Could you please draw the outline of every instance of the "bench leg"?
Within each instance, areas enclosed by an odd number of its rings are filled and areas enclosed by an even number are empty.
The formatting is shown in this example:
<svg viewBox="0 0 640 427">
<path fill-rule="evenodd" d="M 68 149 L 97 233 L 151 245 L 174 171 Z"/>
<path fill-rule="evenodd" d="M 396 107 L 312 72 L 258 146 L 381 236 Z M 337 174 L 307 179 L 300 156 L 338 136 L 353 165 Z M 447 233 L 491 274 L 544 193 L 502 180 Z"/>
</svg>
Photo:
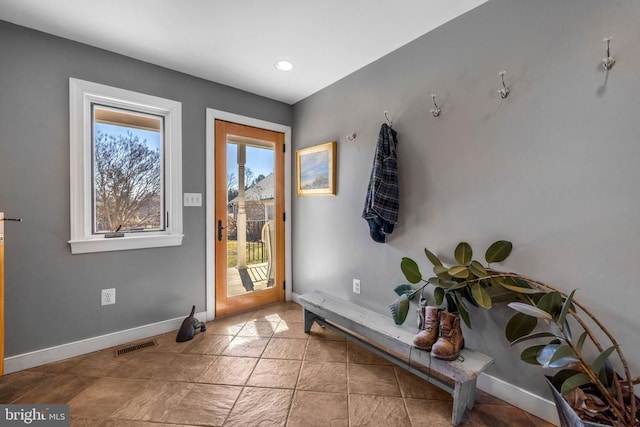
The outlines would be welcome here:
<svg viewBox="0 0 640 427">
<path fill-rule="evenodd" d="M 304 332 L 306 333 L 310 333 L 312 326 L 314 322 L 317 317 L 315 314 L 305 309 L 303 310 L 304 322 Z"/>
<path fill-rule="evenodd" d="M 452 425 L 456 426 L 462 421 L 466 409 L 472 409 L 475 401 L 476 379 L 474 379 L 463 383 L 456 383 L 454 388 L 453 397 Z"/>
</svg>

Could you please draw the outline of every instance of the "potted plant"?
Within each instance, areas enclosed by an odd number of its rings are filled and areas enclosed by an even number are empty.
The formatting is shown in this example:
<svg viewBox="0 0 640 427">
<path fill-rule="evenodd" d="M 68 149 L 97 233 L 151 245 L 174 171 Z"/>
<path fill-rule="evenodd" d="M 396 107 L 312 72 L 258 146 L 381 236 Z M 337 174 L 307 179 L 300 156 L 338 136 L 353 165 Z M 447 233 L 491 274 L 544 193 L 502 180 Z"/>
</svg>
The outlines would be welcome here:
<svg viewBox="0 0 640 427">
<path fill-rule="evenodd" d="M 511 242 L 501 240 L 490 245 L 485 254 L 486 267 L 474 260 L 471 246 L 465 242 L 458 243 L 454 252 L 455 265 L 447 266 L 432 252 L 425 248 L 425 255 L 433 266 L 434 277 L 424 279 L 416 262 L 408 257 L 401 260 L 401 270 L 411 284 L 423 283 L 416 290 L 409 284 L 399 285 L 394 291 L 400 296 L 390 307 L 395 323 L 403 323 L 409 309 L 409 300 L 431 283 L 436 305 L 442 305 L 445 301 L 449 310 L 457 310 L 467 326 L 471 327 L 466 303 L 489 309 L 496 303 L 506 303 L 516 312 L 506 325 L 505 334 L 511 346 L 527 341 L 538 342 L 522 351 L 521 359 L 525 362 L 556 371 L 546 378 L 558 401 L 567 405 L 556 405 L 563 425 L 572 426 L 605 424 L 615 426 L 640 426 L 638 409 L 639 403 L 633 388 L 640 380 L 631 376 L 627 362 L 617 342 L 607 328 L 585 307 L 574 299 L 575 290 L 567 295 L 543 283 L 514 273 L 498 271 L 491 267 L 491 263 L 504 261 L 512 251 Z M 601 336 L 607 337 L 608 345 L 600 343 Z M 547 327 L 539 332 L 539 322 Z M 614 361 L 622 374 L 614 369 Z"/>
</svg>

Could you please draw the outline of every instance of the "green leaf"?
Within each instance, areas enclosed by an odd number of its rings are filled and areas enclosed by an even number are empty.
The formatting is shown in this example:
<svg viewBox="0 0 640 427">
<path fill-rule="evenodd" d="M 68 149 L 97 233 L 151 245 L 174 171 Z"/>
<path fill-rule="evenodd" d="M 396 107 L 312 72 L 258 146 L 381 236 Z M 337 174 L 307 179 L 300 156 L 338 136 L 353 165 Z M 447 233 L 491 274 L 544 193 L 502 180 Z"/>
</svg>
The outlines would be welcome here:
<svg viewBox="0 0 640 427">
<path fill-rule="evenodd" d="M 560 392 L 563 396 L 566 395 L 573 390 L 583 385 L 591 383 L 591 381 L 587 375 L 583 373 L 579 373 L 572 376 L 563 382 Z"/>
<path fill-rule="evenodd" d="M 419 269 L 417 263 L 413 260 L 407 257 L 403 257 L 401 263 L 401 269 L 406 278 L 410 283 L 415 284 L 422 280 L 422 276 Z"/>
<path fill-rule="evenodd" d="M 413 289 L 411 285 L 407 284 L 401 284 L 394 288 L 394 292 L 399 296 L 406 294 L 410 300 L 414 298 L 415 294 Z"/>
<path fill-rule="evenodd" d="M 500 240 L 492 244 L 487 250 L 485 254 L 485 259 L 487 263 L 497 262 L 501 262 L 505 260 L 510 254 L 512 250 L 512 243 L 504 240 Z"/>
<path fill-rule="evenodd" d="M 440 287 L 438 287 L 434 289 L 434 295 L 435 303 L 438 307 L 439 306 L 443 304 L 445 294 L 445 290 Z"/>
<path fill-rule="evenodd" d="M 441 286 L 442 281 L 440 278 L 436 277 L 432 277 L 427 280 L 428 282 L 429 283 L 435 286 Z"/>
<path fill-rule="evenodd" d="M 588 335 L 588 334 L 586 331 L 582 333 L 577 342 L 576 347 L 575 345 L 579 355 L 582 351 L 582 349 L 585 341 Z"/>
<path fill-rule="evenodd" d="M 485 289 L 478 283 L 474 283 L 471 287 L 471 293 L 476 302 L 482 307 L 486 309 L 490 309 L 492 305 L 491 297 Z"/>
<path fill-rule="evenodd" d="M 569 346 L 565 345 L 561 345 L 554 353 L 549 362 L 549 367 L 557 367 L 556 363 L 558 363 L 563 359 L 572 360 L 571 364 L 574 361 L 578 361 L 577 357 L 573 351 Z"/>
<path fill-rule="evenodd" d="M 500 303 L 506 303 L 515 301 L 517 297 L 515 293 L 500 286 L 491 286 L 485 289 L 490 294 L 493 304 Z"/>
<path fill-rule="evenodd" d="M 459 265 L 461 266 L 455 266 L 450 268 L 448 271 L 449 274 L 454 277 L 457 278 L 465 279 L 469 277 L 470 272 L 468 268 L 468 267 Z"/>
<path fill-rule="evenodd" d="M 454 254 L 455 259 L 460 265 L 464 265 L 468 264 L 471 260 L 472 256 L 472 249 L 470 245 L 466 242 L 460 242 L 455 249 Z"/>
<path fill-rule="evenodd" d="M 554 335 L 548 332 L 537 332 L 539 333 L 535 333 L 522 336 L 514 340 L 509 344 L 512 345 L 512 346 L 519 343 L 529 340 L 533 339 L 550 337 L 554 337 Z"/>
<path fill-rule="evenodd" d="M 557 372 L 550 380 L 551 382 L 557 390 L 561 389 L 563 383 L 569 378 L 581 372 L 576 370 L 568 369 L 562 369 Z"/>
<path fill-rule="evenodd" d="M 613 385 L 614 377 L 614 371 L 611 363 L 608 359 L 604 361 L 603 366 L 598 375 L 599 380 L 607 387 L 611 387 Z"/>
<path fill-rule="evenodd" d="M 546 294 L 541 298 L 537 305 L 537 307 L 552 316 L 556 314 L 561 310 L 563 301 L 562 295 L 558 291 L 554 291 Z"/>
<path fill-rule="evenodd" d="M 538 353 L 546 346 L 544 345 L 537 345 L 535 346 L 529 347 L 523 350 L 521 354 L 521 360 L 527 363 L 535 365 L 541 365 L 537 360 Z"/>
<path fill-rule="evenodd" d="M 425 254 L 429 261 L 435 266 L 442 266 L 442 263 L 436 255 L 431 252 L 426 248 L 424 249 L 425 253 Z"/>
<path fill-rule="evenodd" d="M 473 260 L 469 266 L 469 268 L 472 274 L 479 278 L 485 277 L 489 275 L 488 274 L 485 268 L 477 261 Z"/>
<path fill-rule="evenodd" d="M 448 290 L 446 291 L 451 291 L 463 288 L 467 286 L 467 282 L 463 281 L 464 282 L 444 281 L 442 282 L 447 284 L 447 287 L 444 288 Z"/>
<path fill-rule="evenodd" d="M 434 266 L 433 270 L 436 275 L 440 278 L 445 279 L 450 279 L 451 277 L 449 273 L 448 272 L 449 269 L 447 267 L 440 265 L 436 266 Z"/>
<path fill-rule="evenodd" d="M 502 280 L 498 280 L 503 278 L 495 278 L 490 281 L 494 284 L 496 284 L 514 292 L 524 294 L 535 294 L 542 293 L 543 291 L 536 289 L 526 287 L 518 286 L 516 280 L 507 280 L 513 278 L 505 278 Z"/>
<path fill-rule="evenodd" d="M 560 314 L 557 321 L 558 324 L 561 325 L 561 328 L 564 329 L 565 320 L 568 313 L 569 309 L 571 306 L 573 297 L 576 290 L 574 289 L 566 299 L 563 304 L 562 307 Z"/>
<path fill-rule="evenodd" d="M 604 365 L 604 363 L 608 358 L 612 352 L 616 349 L 615 345 L 608 348 L 601 353 L 594 361 L 592 365 L 592 369 L 594 373 L 596 373 L 597 376 L 600 372 L 600 371 Z"/>
<path fill-rule="evenodd" d="M 393 319 L 396 325 L 402 325 L 406 319 L 409 309 L 409 300 L 406 294 L 403 294 L 397 299 L 389 306 Z"/>
<path fill-rule="evenodd" d="M 551 321 L 552 319 L 551 315 L 545 311 L 526 303 L 513 302 L 508 304 L 508 306 L 518 311 L 527 315 L 531 316 L 545 320 Z"/>
<path fill-rule="evenodd" d="M 553 343 L 545 346 L 539 352 L 537 356 L 537 362 L 545 368 L 562 368 L 573 363 L 579 361 L 568 346 Z"/>
<path fill-rule="evenodd" d="M 516 313 L 509 321 L 505 329 L 505 335 L 508 341 L 513 345 L 521 338 L 531 333 L 535 328 L 537 324 L 537 318 L 521 313 Z"/>
<path fill-rule="evenodd" d="M 462 319 L 467 327 L 471 330 L 471 324 L 469 314 L 463 301 L 461 297 L 459 289 L 454 292 L 455 296 L 455 299 L 459 314 Z"/>
</svg>

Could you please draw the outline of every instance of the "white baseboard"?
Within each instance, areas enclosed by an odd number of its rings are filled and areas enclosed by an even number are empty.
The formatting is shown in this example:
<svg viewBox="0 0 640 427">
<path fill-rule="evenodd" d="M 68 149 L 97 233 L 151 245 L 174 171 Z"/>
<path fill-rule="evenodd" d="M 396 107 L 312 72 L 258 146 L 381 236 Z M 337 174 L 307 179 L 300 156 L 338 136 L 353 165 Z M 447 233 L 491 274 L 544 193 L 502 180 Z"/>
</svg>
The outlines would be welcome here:
<svg viewBox="0 0 640 427">
<path fill-rule="evenodd" d="M 178 330 L 185 317 L 181 317 L 125 330 L 56 346 L 18 355 L 5 358 L 4 362 L 5 374 L 19 371 L 81 355 L 165 333 Z M 196 318 L 201 321 L 206 321 L 206 312 L 195 313 Z"/>
<path fill-rule="evenodd" d="M 530 392 L 519 387 L 513 385 L 493 376 L 483 373 L 478 377 L 477 384 L 477 388 L 491 395 L 542 419 L 557 426 L 559 422 L 555 404 L 551 401 Z"/>
<path fill-rule="evenodd" d="M 294 303 L 300 304 L 299 297 L 299 295 L 297 293 L 293 292 L 291 292 L 291 301 L 296 302 Z"/>
</svg>

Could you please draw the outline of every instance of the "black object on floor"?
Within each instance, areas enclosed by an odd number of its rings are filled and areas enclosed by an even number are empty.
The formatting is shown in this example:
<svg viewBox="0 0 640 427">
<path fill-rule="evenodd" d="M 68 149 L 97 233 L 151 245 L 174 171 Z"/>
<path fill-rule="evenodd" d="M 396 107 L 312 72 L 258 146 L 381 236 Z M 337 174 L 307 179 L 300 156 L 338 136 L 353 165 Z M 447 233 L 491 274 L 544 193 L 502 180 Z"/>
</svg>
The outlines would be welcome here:
<svg viewBox="0 0 640 427">
<path fill-rule="evenodd" d="M 195 305 L 194 305 L 189 316 L 185 318 L 179 330 L 176 338 L 176 342 L 184 342 L 193 339 L 197 329 L 200 329 L 200 333 L 206 331 L 206 327 L 205 324 L 194 317 Z"/>
</svg>

